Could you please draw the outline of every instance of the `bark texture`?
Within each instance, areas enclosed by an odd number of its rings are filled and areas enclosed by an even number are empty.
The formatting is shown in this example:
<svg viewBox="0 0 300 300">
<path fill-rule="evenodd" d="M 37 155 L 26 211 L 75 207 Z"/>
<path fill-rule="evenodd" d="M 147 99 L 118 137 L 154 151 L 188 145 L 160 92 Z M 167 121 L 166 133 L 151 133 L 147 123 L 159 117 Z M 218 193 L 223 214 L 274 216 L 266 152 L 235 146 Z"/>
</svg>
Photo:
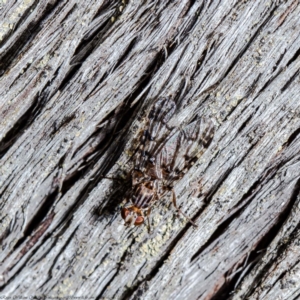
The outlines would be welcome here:
<svg viewBox="0 0 300 300">
<path fill-rule="evenodd" d="M 0 0 L 0 7 L 0 223 L 1 252 L 0 257 L 0 295 L 8 297 L 17 296 L 42 298 L 53 297 L 90 297 L 94 299 L 298 299 L 300 295 L 300 81 L 300 4 L 298 0 L 275 1 L 205 0 L 156 1 L 62 0 Z M 211 146 L 175 187 L 179 205 L 200 227 L 194 228 L 182 216 L 178 216 L 168 196 L 157 203 L 151 214 L 152 233 L 148 233 L 147 227 L 125 228 L 118 209 L 127 187 L 126 183 L 104 179 L 102 175 L 118 177 L 128 174 L 132 167 L 132 156 L 137 148 L 146 113 L 156 98 L 171 96 L 177 104 L 177 110 L 169 125 L 183 126 L 199 114 L 212 118 L 217 130 Z"/>
</svg>

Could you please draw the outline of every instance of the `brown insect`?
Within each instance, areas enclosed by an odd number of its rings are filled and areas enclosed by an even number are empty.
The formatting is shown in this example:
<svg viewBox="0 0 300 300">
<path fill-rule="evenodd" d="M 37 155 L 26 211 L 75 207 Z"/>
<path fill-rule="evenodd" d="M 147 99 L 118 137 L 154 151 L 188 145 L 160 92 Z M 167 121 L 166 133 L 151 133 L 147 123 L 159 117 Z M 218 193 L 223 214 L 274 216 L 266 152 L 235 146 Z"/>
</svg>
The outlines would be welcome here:
<svg viewBox="0 0 300 300">
<path fill-rule="evenodd" d="M 175 102 L 169 98 L 162 98 L 155 102 L 147 118 L 146 128 L 144 129 L 139 149 L 134 159 L 134 169 L 130 172 L 131 180 L 131 188 L 125 197 L 123 207 L 121 213 L 126 225 L 142 225 L 149 214 L 154 203 L 161 198 L 168 192 L 172 192 L 172 200 L 175 208 L 191 222 L 195 226 L 197 225 L 177 207 L 175 193 L 173 189 L 174 183 L 181 179 L 188 170 L 203 153 L 212 140 L 214 133 L 214 128 L 213 124 L 209 119 L 203 118 L 199 118 L 187 125 L 182 129 L 176 128 L 172 130 L 166 125 L 173 115 L 176 108 Z"/>
</svg>

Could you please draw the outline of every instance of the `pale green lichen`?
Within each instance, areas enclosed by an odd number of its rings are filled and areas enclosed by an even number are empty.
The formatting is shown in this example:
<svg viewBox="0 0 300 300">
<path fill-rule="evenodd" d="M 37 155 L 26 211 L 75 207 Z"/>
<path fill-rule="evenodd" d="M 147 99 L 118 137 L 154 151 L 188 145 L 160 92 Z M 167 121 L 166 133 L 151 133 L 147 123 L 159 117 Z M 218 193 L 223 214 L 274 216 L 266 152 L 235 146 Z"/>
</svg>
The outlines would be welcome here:
<svg viewBox="0 0 300 300">
<path fill-rule="evenodd" d="M 8 11 L 11 13 L 7 15 L 5 19 L 7 21 L 4 23 L 0 24 L 0 41 L 7 35 L 9 31 L 13 30 L 16 24 L 22 17 L 25 11 L 31 6 L 34 1 L 32 0 L 24 0 L 17 6 L 12 8 L 12 11 Z M 7 1 L 8 0 L 0 0 L 0 7 L 6 5 Z"/>
</svg>

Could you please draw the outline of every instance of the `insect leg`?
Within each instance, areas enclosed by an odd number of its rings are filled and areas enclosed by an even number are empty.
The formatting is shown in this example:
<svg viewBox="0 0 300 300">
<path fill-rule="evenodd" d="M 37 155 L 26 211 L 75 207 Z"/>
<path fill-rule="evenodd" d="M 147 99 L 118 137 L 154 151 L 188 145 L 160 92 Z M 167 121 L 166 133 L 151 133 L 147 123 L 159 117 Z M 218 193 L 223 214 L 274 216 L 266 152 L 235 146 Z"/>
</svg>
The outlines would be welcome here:
<svg viewBox="0 0 300 300">
<path fill-rule="evenodd" d="M 110 180 L 122 182 L 123 180 L 121 178 L 117 178 L 104 176 L 101 175 L 100 178 L 109 179 Z"/>
<path fill-rule="evenodd" d="M 102 174 L 96 175 L 99 176 L 101 178 L 107 179 L 115 181 L 123 182 L 129 180 L 130 177 L 132 172 L 128 172 L 127 175 L 124 171 L 124 170 L 119 169 L 123 174 L 118 177 L 119 178 L 114 177 L 101 175 Z"/>
<path fill-rule="evenodd" d="M 177 207 L 176 200 L 176 195 L 173 189 L 172 190 L 172 198 L 173 204 L 177 211 L 181 213 L 194 227 L 198 227 L 198 225 L 193 222 L 185 213 L 181 211 L 181 209 Z"/>
<path fill-rule="evenodd" d="M 148 232 L 150 235 L 151 231 L 150 218 L 149 216 L 151 211 L 151 207 L 148 208 L 150 209 L 148 209 L 146 214 L 147 218 L 147 224 Z"/>
</svg>

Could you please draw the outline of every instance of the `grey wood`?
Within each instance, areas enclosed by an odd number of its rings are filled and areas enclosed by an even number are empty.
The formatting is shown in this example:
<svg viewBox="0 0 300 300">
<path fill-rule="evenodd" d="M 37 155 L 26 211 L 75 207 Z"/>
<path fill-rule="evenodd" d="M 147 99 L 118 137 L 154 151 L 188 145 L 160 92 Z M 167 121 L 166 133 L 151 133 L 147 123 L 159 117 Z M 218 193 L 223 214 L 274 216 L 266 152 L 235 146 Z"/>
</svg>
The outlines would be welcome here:
<svg viewBox="0 0 300 300">
<path fill-rule="evenodd" d="M 300 136 L 300 86 L 299 82 L 300 54 L 300 6 L 298 0 L 276 1 L 139 1 L 77 0 L 5 1 L 0 2 L 0 95 L 0 223 L 1 252 L 0 257 L 0 296 L 44 297 L 88 297 L 99 299 L 298 299 L 300 294 L 299 240 Z M 177 104 L 177 110 L 168 125 L 182 127 L 198 115 L 204 115 L 214 122 L 216 130 L 212 143 L 197 162 L 175 186 L 179 207 L 199 225 L 196 229 L 174 210 L 170 194 L 160 200 L 151 212 L 151 234 L 146 226 L 126 228 L 118 211 L 128 186 L 126 181 L 112 181 L 102 176 L 126 177 L 133 167 L 131 158 L 137 148 L 147 113 L 157 97 L 172 97 Z"/>
</svg>

